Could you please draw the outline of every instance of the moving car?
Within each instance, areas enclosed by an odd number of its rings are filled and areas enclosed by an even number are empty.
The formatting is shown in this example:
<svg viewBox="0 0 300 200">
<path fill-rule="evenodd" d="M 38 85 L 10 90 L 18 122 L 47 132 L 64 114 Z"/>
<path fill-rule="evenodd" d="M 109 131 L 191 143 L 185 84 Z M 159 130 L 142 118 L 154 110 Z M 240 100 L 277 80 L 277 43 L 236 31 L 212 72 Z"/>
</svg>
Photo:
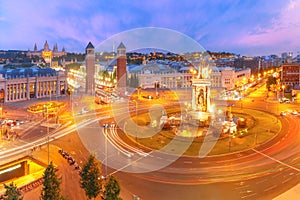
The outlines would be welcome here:
<svg viewBox="0 0 300 200">
<path fill-rule="evenodd" d="M 286 116 L 286 112 L 283 111 L 279 114 L 282 116 Z"/>
</svg>

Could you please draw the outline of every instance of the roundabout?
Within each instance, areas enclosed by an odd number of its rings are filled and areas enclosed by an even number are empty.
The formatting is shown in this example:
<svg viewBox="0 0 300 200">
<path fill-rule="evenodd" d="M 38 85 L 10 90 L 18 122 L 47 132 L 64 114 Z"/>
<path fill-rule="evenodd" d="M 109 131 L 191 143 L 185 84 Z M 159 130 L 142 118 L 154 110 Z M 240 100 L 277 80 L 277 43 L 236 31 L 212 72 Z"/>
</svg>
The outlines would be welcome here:
<svg viewBox="0 0 300 200">
<path fill-rule="evenodd" d="M 217 141 L 213 148 L 209 153 L 208 156 L 217 156 L 230 153 L 234 153 L 248 150 L 269 141 L 277 135 L 281 128 L 281 123 L 275 116 L 261 111 L 250 109 L 240 109 L 232 109 L 233 116 L 238 118 L 243 117 L 247 121 L 245 126 L 238 128 L 236 133 L 232 134 L 224 133 L 221 134 L 217 132 L 208 134 L 208 127 L 197 127 L 197 136 L 192 136 L 186 132 L 187 127 L 183 126 L 184 128 L 180 137 L 176 137 L 176 138 L 184 147 L 187 136 L 189 144 L 191 136 L 193 141 L 190 146 L 183 155 L 186 156 L 198 156 L 200 148 L 204 142 L 208 142 Z M 179 121 L 176 126 L 168 127 L 164 127 L 155 135 L 149 138 L 137 138 L 133 137 L 135 129 L 131 127 L 126 127 L 125 134 L 132 140 L 145 147 L 153 150 L 157 150 L 161 149 L 178 135 L 176 134 L 180 121 Z M 133 120 L 140 126 L 148 126 L 152 123 L 148 113 L 133 116 Z M 170 108 L 166 112 L 173 116 L 178 109 Z M 171 149 L 171 151 L 164 153 L 169 153 L 171 154 L 176 153 L 176 149 Z M 205 137 L 209 137 L 209 140 L 205 141 Z"/>
<path fill-rule="evenodd" d="M 285 117 L 273 115 L 274 105 L 258 99 L 254 101 L 244 101 L 242 106 L 237 105 L 231 108 L 233 115 L 241 116 L 247 119 L 248 134 L 241 137 L 231 138 L 230 151 L 228 145 L 228 135 L 224 135 L 224 138 L 220 137 L 221 142 L 216 144 L 218 152 L 213 149 L 206 157 L 199 157 L 199 146 L 203 146 L 199 138 L 182 138 L 173 133 L 169 136 L 161 131 L 147 129 L 151 124 L 152 105 L 159 104 L 166 110 L 166 114 L 171 114 L 173 109 L 181 106 L 173 102 L 158 100 L 140 100 L 137 107 L 135 102 L 131 100 L 113 106 L 108 116 L 102 115 L 100 110 L 96 112 L 95 120 L 100 121 L 78 129 L 82 142 L 90 152 L 98 152 L 98 159 L 102 162 L 103 167 L 120 178 L 125 188 L 140 196 L 150 196 L 155 199 L 178 199 L 182 198 L 193 199 L 193 194 L 203 195 L 207 198 L 224 199 L 260 199 L 261 196 L 271 198 L 289 189 L 300 181 L 297 177 L 300 173 L 297 166 L 300 166 L 299 149 L 299 116 L 289 115 Z M 124 125 L 126 120 L 133 123 L 137 120 L 137 126 L 124 132 Z M 147 192 L 149 190 L 157 191 L 163 187 L 168 194 L 161 195 Z M 156 148 L 142 144 L 143 140 L 147 142 L 160 143 Z M 207 192 L 208 191 L 216 191 L 225 196 L 224 198 Z M 185 152 L 194 144 L 194 152 L 189 155 Z M 164 143 L 155 139 L 169 138 L 170 143 L 165 139 Z M 181 193 L 175 192 L 175 188 L 180 189 Z M 92 118 L 92 111 L 88 115 Z M 175 148 L 177 152 L 171 151 Z M 146 189 L 141 189 L 142 185 Z M 102 127 L 103 123 L 107 125 Z"/>
</svg>

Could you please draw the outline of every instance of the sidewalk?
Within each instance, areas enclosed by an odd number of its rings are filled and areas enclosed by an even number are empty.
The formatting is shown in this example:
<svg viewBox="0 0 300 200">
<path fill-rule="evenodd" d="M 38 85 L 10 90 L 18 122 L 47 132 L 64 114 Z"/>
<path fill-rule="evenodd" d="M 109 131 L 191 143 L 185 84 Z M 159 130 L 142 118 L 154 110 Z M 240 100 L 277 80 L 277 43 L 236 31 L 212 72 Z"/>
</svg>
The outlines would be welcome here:
<svg viewBox="0 0 300 200">
<path fill-rule="evenodd" d="M 298 200 L 300 196 L 300 183 L 298 184 L 289 190 L 283 193 L 275 198 L 273 199 L 276 200 Z"/>
</svg>

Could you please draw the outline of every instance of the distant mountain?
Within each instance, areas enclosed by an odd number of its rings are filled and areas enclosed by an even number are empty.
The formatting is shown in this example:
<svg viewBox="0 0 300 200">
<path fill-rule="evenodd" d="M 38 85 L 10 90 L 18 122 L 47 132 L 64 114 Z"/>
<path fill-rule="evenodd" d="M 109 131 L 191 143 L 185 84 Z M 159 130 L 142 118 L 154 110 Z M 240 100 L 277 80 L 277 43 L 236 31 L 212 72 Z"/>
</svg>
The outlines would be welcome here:
<svg viewBox="0 0 300 200">
<path fill-rule="evenodd" d="M 134 50 L 128 52 L 130 53 L 134 53 L 134 52 L 138 53 L 147 54 L 155 52 L 165 53 L 163 54 L 172 53 L 166 50 L 155 48 L 140 48 L 142 49 L 138 49 Z"/>
</svg>

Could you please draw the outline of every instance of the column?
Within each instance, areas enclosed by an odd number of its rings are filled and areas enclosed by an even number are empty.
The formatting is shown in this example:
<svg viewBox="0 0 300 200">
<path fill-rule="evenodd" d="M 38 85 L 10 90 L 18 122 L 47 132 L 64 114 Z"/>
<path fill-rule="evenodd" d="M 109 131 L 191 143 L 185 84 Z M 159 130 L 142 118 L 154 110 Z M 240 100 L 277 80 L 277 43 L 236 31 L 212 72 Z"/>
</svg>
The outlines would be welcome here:
<svg viewBox="0 0 300 200">
<path fill-rule="evenodd" d="M 5 84 L 4 97 L 4 103 L 7 102 L 7 89 L 6 91 L 7 87 Z"/>
<path fill-rule="evenodd" d="M 40 96 L 40 91 L 41 93 L 40 86 L 40 82 L 37 82 L 37 94 L 36 95 L 38 99 Z"/>
<path fill-rule="evenodd" d="M 26 83 L 23 83 L 22 87 L 23 93 L 23 99 L 27 98 L 26 97 Z"/>
<path fill-rule="evenodd" d="M 53 94 L 56 94 L 57 97 L 57 95 L 56 82 L 57 81 L 53 81 Z"/>
<path fill-rule="evenodd" d="M 19 99 L 22 99 L 22 86 L 21 88 L 22 84 L 23 83 L 20 83 L 18 84 L 19 88 Z"/>
<path fill-rule="evenodd" d="M 34 97 L 37 98 L 38 98 L 38 84 L 37 79 L 35 79 L 34 86 Z"/>
<path fill-rule="evenodd" d="M 27 99 L 30 99 L 30 83 L 28 80 L 26 87 L 26 91 Z"/>
<path fill-rule="evenodd" d="M 192 109 L 195 110 L 196 110 L 195 97 L 196 88 L 193 84 L 192 87 Z"/>
<path fill-rule="evenodd" d="M 16 95 L 15 100 L 19 100 L 19 84 L 15 84 L 16 89 L 15 87 Z"/>
<path fill-rule="evenodd" d="M 15 88 L 15 84 L 12 84 L 12 99 L 14 102 L 15 98 L 15 93 L 16 95 L 15 91 L 16 93 Z"/>
<path fill-rule="evenodd" d="M 57 96 L 60 96 L 60 83 L 58 79 L 56 82 L 56 92 Z"/>
<path fill-rule="evenodd" d="M 24 99 L 24 83 L 22 83 L 20 84 L 21 92 L 21 99 Z"/>
<path fill-rule="evenodd" d="M 67 81 L 64 81 L 65 95 L 67 94 L 68 86 Z M 95 88 L 92 89 L 95 90 Z"/>
<path fill-rule="evenodd" d="M 10 93 L 9 89 L 9 85 L 7 85 L 6 88 L 6 95 L 5 93 L 6 96 L 5 97 L 7 103 L 9 100 L 9 93 Z"/>
<path fill-rule="evenodd" d="M 207 108 L 208 110 L 206 111 L 210 112 L 211 107 L 210 109 L 211 106 L 210 101 L 210 86 L 211 85 L 207 86 Z"/>
<path fill-rule="evenodd" d="M 42 97 L 44 97 L 45 93 L 45 83 L 43 82 L 41 82 L 42 88 Z"/>
<path fill-rule="evenodd" d="M 52 96 L 51 91 L 52 93 L 51 84 L 52 84 L 51 81 L 48 81 L 48 92 L 50 96 Z"/>
<path fill-rule="evenodd" d="M 20 100 L 21 98 L 21 89 L 20 85 L 22 84 L 19 83 L 17 84 L 18 88 L 18 98 L 16 99 Z"/>
<path fill-rule="evenodd" d="M 46 81 L 46 95 L 48 98 L 49 94 L 49 81 Z"/>
<path fill-rule="evenodd" d="M 42 90 L 43 92 L 42 86 L 42 82 L 39 82 L 39 97 L 42 97 Z"/>
</svg>

